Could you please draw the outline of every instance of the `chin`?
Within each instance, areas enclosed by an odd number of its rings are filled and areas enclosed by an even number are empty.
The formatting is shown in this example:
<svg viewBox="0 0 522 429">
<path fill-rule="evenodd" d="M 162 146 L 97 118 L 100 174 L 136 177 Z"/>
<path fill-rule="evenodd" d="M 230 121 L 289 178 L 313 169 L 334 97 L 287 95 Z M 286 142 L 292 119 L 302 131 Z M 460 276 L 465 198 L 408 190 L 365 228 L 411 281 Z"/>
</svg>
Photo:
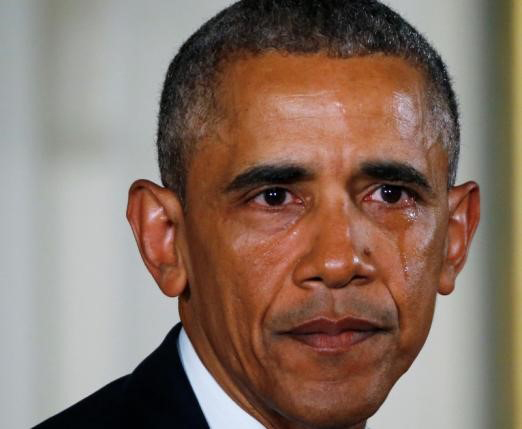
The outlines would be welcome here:
<svg viewBox="0 0 522 429">
<path fill-rule="evenodd" d="M 309 389 L 296 389 L 283 395 L 284 391 L 280 391 L 279 398 L 273 397 L 278 403 L 273 403 L 274 408 L 285 420 L 294 422 L 296 428 L 319 429 L 348 429 L 363 428 L 365 421 L 377 411 L 386 398 L 391 388 L 390 384 L 382 385 L 368 385 L 361 389 L 353 388 L 353 386 L 336 386 L 331 384 L 316 387 Z"/>
<path fill-rule="evenodd" d="M 340 408 L 333 408 L 326 403 L 323 407 L 319 404 L 315 404 L 297 414 L 283 416 L 289 420 L 295 422 L 295 427 L 311 429 L 347 429 L 364 428 L 364 424 L 378 409 L 382 402 L 377 404 L 365 404 L 360 407 L 353 407 L 349 406 Z"/>
</svg>

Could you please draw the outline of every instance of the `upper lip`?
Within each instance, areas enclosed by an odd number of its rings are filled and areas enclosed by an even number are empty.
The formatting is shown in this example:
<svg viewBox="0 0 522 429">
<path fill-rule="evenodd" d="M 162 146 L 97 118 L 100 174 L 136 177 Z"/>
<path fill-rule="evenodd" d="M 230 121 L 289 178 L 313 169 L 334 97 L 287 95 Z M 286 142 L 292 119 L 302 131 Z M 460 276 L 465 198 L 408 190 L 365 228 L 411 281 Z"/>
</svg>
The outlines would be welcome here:
<svg viewBox="0 0 522 429">
<path fill-rule="evenodd" d="M 381 329 L 377 323 L 367 320 L 358 318 L 350 317 L 334 320 L 324 317 L 318 317 L 298 325 L 286 332 L 289 334 L 296 335 L 317 334 L 336 335 L 346 331 L 373 331 Z"/>
</svg>

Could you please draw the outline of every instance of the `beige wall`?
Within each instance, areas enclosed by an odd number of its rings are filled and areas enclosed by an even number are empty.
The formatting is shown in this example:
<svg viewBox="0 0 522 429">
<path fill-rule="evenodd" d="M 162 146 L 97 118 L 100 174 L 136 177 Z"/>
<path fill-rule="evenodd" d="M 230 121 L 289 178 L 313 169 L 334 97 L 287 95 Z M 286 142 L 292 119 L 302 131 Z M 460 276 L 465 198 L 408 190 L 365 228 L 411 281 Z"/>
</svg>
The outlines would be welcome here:
<svg viewBox="0 0 522 429">
<path fill-rule="evenodd" d="M 199 0 L 139 1 L 120 0 L 104 1 L 0 0 L 0 142 L 1 214 L 0 275 L 0 428 L 27 427 L 67 406 L 131 369 L 158 344 L 178 318 L 176 303 L 161 295 L 144 269 L 124 217 L 127 188 L 135 177 L 158 179 L 154 149 L 155 122 L 161 84 L 168 63 L 180 43 L 208 17 L 228 2 Z M 459 180 L 475 179 L 484 185 L 484 220 L 466 268 L 453 295 L 439 300 L 433 329 L 423 352 L 371 422 L 372 429 L 491 428 L 493 419 L 490 403 L 496 383 L 492 350 L 495 346 L 494 292 L 489 281 L 495 274 L 489 262 L 492 252 L 491 224 L 495 208 L 488 194 L 493 175 L 488 165 L 495 153 L 490 143 L 495 131 L 491 117 L 494 95 L 492 53 L 493 21 L 485 0 L 395 0 L 390 2 L 431 39 L 446 59 L 454 79 L 463 114 L 463 159 Z"/>
</svg>

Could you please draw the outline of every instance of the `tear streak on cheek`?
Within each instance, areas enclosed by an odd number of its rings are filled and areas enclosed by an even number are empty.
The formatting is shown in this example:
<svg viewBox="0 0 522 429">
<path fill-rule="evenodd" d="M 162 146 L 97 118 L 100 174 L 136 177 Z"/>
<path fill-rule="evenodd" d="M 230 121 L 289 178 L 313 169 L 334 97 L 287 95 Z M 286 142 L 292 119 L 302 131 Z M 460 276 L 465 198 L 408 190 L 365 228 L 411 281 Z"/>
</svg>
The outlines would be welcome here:
<svg viewBox="0 0 522 429">
<path fill-rule="evenodd" d="M 430 264 L 433 263 L 433 258 L 430 258 L 430 255 L 434 255 L 436 251 L 436 243 L 434 239 L 433 231 L 425 231 L 419 234 L 405 234 L 400 238 L 399 251 L 404 279 L 406 285 L 417 285 L 420 278 L 427 273 L 425 271 L 430 269 Z"/>
</svg>

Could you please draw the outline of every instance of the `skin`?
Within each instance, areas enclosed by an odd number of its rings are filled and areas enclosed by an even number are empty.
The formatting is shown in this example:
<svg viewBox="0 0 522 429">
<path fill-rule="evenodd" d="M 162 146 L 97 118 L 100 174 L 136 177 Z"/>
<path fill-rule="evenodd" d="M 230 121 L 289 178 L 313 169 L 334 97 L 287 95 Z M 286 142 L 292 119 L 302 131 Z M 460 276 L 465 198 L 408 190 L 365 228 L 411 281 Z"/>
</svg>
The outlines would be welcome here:
<svg viewBox="0 0 522 429">
<path fill-rule="evenodd" d="M 198 146 L 188 170 L 186 211 L 172 192 L 142 179 L 131 186 L 128 216 L 145 263 L 166 295 L 180 297 L 180 318 L 201 360 L 229 395 L 268 428 L 363 428 L 367 419 L 379 408 L 397 379 L 409 368 L 425 341 L 430 327 L 437 293 L 448 294 L 453 290 L 456 275 L 462 269 L 479 217 L 479 190 L 473 181 L 447 190 L 447 154 L 426 121 L 425 81 L 422 73 L 400 58 L 378 56 L 334 60 L 321 55 L 296 56 L 266 55 L 239 60 L 226 67 L 219 93 L 224 118 Z M 298 340 L 288 332 L 309 320 L 324 319 L 336 321 L 347 317 L 361 319 L 375 327 L 370 336 L 352 329 L 345 336 L 320 336 L 311 345 Z M 402 166 L 398 176 L 374 167 Z M 382 189 L 395 192 L 400 198 L 389 203 Z M 266 165 L 273 169 L 261 179 L 251 171 L 267 170 Z M 296 174 L 276 177 L 282 166 Z M 403 171 L 419 173 L 415 180 Z"/>
</svg>

